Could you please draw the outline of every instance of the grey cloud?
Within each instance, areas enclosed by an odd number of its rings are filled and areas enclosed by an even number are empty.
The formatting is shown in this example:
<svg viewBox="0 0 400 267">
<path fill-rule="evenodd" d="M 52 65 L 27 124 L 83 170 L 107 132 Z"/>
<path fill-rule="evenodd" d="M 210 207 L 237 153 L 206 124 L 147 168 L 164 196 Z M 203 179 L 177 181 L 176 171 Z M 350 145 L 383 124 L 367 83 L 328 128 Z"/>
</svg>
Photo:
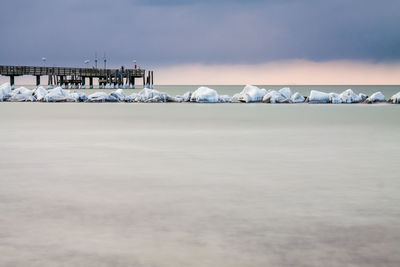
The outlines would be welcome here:
<svg viewBox="0 0 400 267">
<path fill-rule="evenodd" d="M 37 64 L 42 56 L 46 56 L 50 64 L 81 65 L 84 59 L 93 57 L 96 50 L 99 54 L 106 51 L 112 65 L 130 64 L 134 58 L 150 67 L 183 63 L 227 64 L 238 63 L 261 63 L 272 60 L 303 59 L 318 61 L 341 59 L 351 59 L 375 61 L 393 61 L 400 60 L 400 18 L 397 13 L 400 8 L 400 1 L 393 0 L 381 1 L 344 0 L 332 1 L 303 0 L 269 1 L 255 0 L 251 1 L 227 0 L 217 1 L 205 0 L 201 1 L 187 0 L 114 1 L 42 0 L 35 1 L 19 0 L 1 2 L 3 13 L 0 17 L 0 64 Z"/>
</svg>

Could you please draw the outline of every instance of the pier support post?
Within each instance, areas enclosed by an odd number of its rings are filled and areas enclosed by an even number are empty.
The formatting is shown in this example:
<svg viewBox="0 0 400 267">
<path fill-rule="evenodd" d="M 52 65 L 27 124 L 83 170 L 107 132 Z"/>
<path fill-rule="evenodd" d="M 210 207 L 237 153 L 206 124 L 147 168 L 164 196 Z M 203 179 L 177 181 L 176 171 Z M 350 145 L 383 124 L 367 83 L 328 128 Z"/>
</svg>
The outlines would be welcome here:
<svg viewBox="0 0 400 267">
<path fill-rule="evenodd" d="M 91 89 L 93 89 L 93 77 L 89 77 L 90 90 Z"/>
<path fill-rule="evenodd" d="M 64 81 L 64 76 L 59 76 L 60 85 L 64 90 L 65 86 Z"/>
<path fill-rule="evenodd" d="M 147 87 L 146 86 L 146 73 L 144 70 L 143 79 L 143 88 Z"/>
<path fill-rule="evenodd" d="M 154 71 L 151 71 L 151 88 L 154 88 Z"/>
<path fill-rule="evenodd" d="M 12 89 L 16 88 L 15 87 L 15 82 L 14 77 L 12 74 L 10 77 L 10 84 Z"/>
<path fill-rule="evenodd" d="M 84 89 L 86 89 L 86 83 L 85 85 L 86 81 L 86 77 L 83 76 L 81 79 L 82 79 L 82 84 L 81 88 Z"/>
<path fill-rule="evenodd" d="M 132 88 L 135 89 L 135 78 L 133 75 L 131 78 L 132 86 Z"/>
<path fill-rule="evenodd" d="M 36 85 L 37 87 L 40 86 L 40 75 L 36 75 Z"/>
<path fill-rule="evenodd" d="M 48 75 L 48 89 L 52 89 L 53 88 L 52 83 L 53 85 L 52 78 L 53 78 L 52 75 Z"/>
</svg>

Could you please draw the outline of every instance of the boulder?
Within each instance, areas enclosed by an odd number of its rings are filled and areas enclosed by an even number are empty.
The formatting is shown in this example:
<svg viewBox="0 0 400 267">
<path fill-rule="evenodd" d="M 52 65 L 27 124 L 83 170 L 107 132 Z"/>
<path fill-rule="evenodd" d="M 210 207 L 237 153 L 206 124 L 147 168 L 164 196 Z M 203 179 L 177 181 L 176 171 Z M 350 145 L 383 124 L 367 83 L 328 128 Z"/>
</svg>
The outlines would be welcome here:
<svg viewBox="0 0 400 267">
<path fill-rule="evenodd" d="M 182 101 L 185 102 L 190 102 L 190 101 L 192 94 L 192 93 L 188 91 L 188 92 L 185 93 L 182 97 Z"/>
<path fill-rule="evenodd" d="M 353 92 L 352 89 L 347 89 L 339 95 L 343 103 L 359 103 L 361 101 L 360 97 Z"/>
<path fill-rule="evenodd" d="M 243 90 L 239 93 L 239 97 L 235 95 L 235 100 L 234 98 L 235 102 L 237 97 L 238 98 L 240 102 L 244 102 L 248 103 L 253 102 L 259 102 L 263 101 L 263 97 L 267 94 L 267 91 L 264 89 L 259 89 L 258 87 L 250 85 L 246 85 Z"/>
<path fill-rule="evenodd" d="M 364 102 L 368 97 L 368 96 L 362 93 L 361 93 L 357 96 L 359 96 L 360 102 Z"/>
<path fill-rule="evenodd" d="M 0 86 L 0 102 L 3 101 L 4 101 L 8 100 L 11 96 L 11 91 L 12 89 L 10 83 L 5 83 L 1 85 Z"/>
<path fill-rule="evenodd" d="M 278 92 L 287 99 L 290 99 L 292 94 L 291 93 L 291 89 L 287 87 L 283 87 L 285 88 L 280 89 Z"/>
<path fill-rule="evenodd" d="M 192 93 L 190 101 L 192 102 L 203 103 L 216 103 L 219 101 L 219 97 L 217 91 L 213 89 L 206 87 L 199 87 L 197 90 Z"/>
<path fill-rule="evenodd" d="M 35 97 L 37 101 L 41 101 L 44 100 L 45 96 L 49 93 L 48 92 L 44 87 L 40 86 L 38 87 L 34 90 L 33 94 Z"/>
<path fill-rule="evenodd" d="M 24 87 L 20 87 L 11 92 L 11 96 L 8 101 L 17 102 L 32 101 L 36 101 L 35 97 L 33 95 L 33 90 L 28 89 Z"/>
<path fill-rule="evenodd" d="M 298 92 L 296 92 L 296 93 L 292 95 L 290 99 L 291 103 L 303 103 L 305 102 L 305 98 Z"/>
<path fill-rule="evenodd" d="M 219 95 L 219 97 L 218 102 L 221 103 L 226 103 L 230 102 L 231 98 L 227 95 Z"/>
<path fill-rule="evenodd" d="M 110 95 L 116 99 L 117 99 L 118 102 L 124 102 L 125 100 L 125 95 L 123 91 L 123 89 L 117 89 L 117 90 L 111 93 Z"/>
<path fill-rule="evenodd" d="M 385 97 L 381 92 L 377 92 L 373 94 L 364 102 L 367 103 L 384 102 L 385 102 Z"/>
<path fill-rule="evenodd" d="M 108 98 L 108 94 L 104 92 L 97 92 L 95 93 L 94 93 L 88 96 L 88 102 L 106 102 L 107 98 Z"/>
<path fill-rule="evenodd" d="M 400 102 L 400 92 L 397 93 L 390 98 L 389 101 L 390 102 L 394 104 L 399 104 Z"/>
<path fill-rule="evenodd" d="M 288 103 L 289 101 L 290 100 L 281 94 L 281 93 L 274 90 L 270 90 L 272 91 L 268 91 L 264 96 L 262 101 L 266 103 Z"/>
<path fill-rule="evenodd" d="M 342 102 L 342 100 L 339 94 L 335 93 L 329 93 L 329 102 L 333 104 L 341 104 Z"/>
<path fill-rule="evenodd" d="M 310 95 L 308 98 L 309 103 L 329 103 L 329 94 L 327 93 L 322 92 L 315 90 L 311 90 Z"/>
</svg>

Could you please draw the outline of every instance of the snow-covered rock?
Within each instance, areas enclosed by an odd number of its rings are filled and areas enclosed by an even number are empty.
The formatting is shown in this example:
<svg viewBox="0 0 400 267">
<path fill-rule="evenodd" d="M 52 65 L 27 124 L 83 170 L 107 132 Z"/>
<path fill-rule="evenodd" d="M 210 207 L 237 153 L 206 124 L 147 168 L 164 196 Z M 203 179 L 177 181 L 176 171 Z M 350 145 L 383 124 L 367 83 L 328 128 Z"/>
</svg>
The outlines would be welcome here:
<svg viewBox="0 0 400 267">
<path fill-rule="evenodd" d="M 329 94 L 324 92 L 322 92 L 315 90 L 311 90 L 310 95 L 308 99 L 309 103 L 329 103 Z"/>
<path fill-rule="evenodd" d="M 126 101 L 125 100 L 125 96 L 126 97 L 123 91 L 123 89 L 117 89 L 117 90 L 111 93 L 110 95 L 114 97 L 120 102 Z"/>
<path fill-rule="evenodd" d="M 222 103 L 226 103 L 230 102 L 231 98 L 227 95 L 219 95 L 219 99 L 218 102 Z"/>
<path fill-rule="evenodd" d="M 343 103 L 359 103 L 361 100 L 362 99 L 351 90 L 353 89 L 347 89 L 339 95 Z"/>
<path fill-rule="evenodd" d="M 289 99 L 282 95 L 281 93 L 274 90 L 269 90 L 264 96 L 262 101 L 266 103 L 289 103 L 290 97 Z"/>
<path fill-rule="evenodd" d="M 400 102 L 400 92 L 397 93 L 390 98 L 389 101 L 390 102 L 394 104 L 399 104 Z"/>
<path fill-rule="evenodd" d="M 34 90 L 33 94 L 35 97 L 37 101 L 41 101 L 44 100 L 45 96 L 49 93 L 48 92 L 44 87 L 40 86 L 39 86 Z"/>
<path fill-rule="evenodd" d="M 236 102 L 236 98 L 237 99 L 241 102 L 247 102 L 245 103 L 254 102 L 259 102 L 263 101 L 263 97 L 267 94 L 267 91 L 264 89 L 259 89 L 258 87 L 250 85 L 246 85 L 242 91 L 237 95 L 234 96 L 234 101 L 231 102 Z"/>
<path fill-rule="evenodd" d="M 0 102 L 3 101 L 4 101 L 11 97 L 11 91 L 12 89 L 10 83 L 5 83 L 1 85 L 0 86 Z"/>
<path fill-rule="evenodd" d="M 368 103 L 383 102 L 385 101 L 385 97 L 381 92 L 377 92 L 373 94 L 364 102 Z"/>
<path fill-rule="evenodd" d="M 358 96 L 360 100 L 360 102 L 364 102 L 368 97 L 366 94 L 360 93 Z"/>
<path fill-rule="evenodd" d="M 73 91 L 75 92 L 70 93 L 68 96 L 66 101 L 69 102 L 85 102 L 87 101 L 87 97 L 86 94 L 78 91 Z"/>
<path fill-rule="evenodd" d="M 333 104 L 341 104 L 342 102 L 342 100 L 339 94 L 335 93 L 329 93 L 329 102 Z"/>
<path fill-rule="evenodd" d="M 191 96 L 192 96 L 192 92 L 189 92 L 189 91 L 185 93 L 182 97 L 182 101 L 185 102 L 190 102 Z"/>
<path fill-rule="evenodd" d="M 28 89 L 24 87 L 20 87 L 11 92 L 11 96 L 9 99 L 9 101 L 15 102 L 32 101 L 36 101 L 35 97 L 33 95 L 33 90 Z"/>
<path fill-rule="evenodd" d="M 219 101 L 219 97 L 217 91 L 213 89 L 206 87 L 200 87 L 192 93 L 190 101 L 192 102 L 203 103 L 216 103 Z"/>
<path fill-rule="evenodd" d="M 290 101 L 293 103 L 301 103 L 305 102 L 305 98 L 298 92 L 297 92 L 291 96 Z"/>
<path fill-rule="evenodd" d="M 48 94 L 45 95 L 44 100 L 44 101 L 49 102 L 64 102 L 69 100 L 69 96 L 70 92 L 69 90 L 65 90 L 60 87 L 56 87 L 56 88 L 48 90 Z"/>
<path fill-rule="evenodd" d="M 95 93 L 94 93 L 88 96 L 88 102 L 106 102 L 106 101 L 108 98 L 108 94 L 104 92 L 97 92 Z"/>
<path fill-rule="evenodd" d="M 283 87 L 285 88 L 280 89 L 278 92 L 287 99 L 290 99 L 292 94 L 291 91 L 291 89 L 287 87 Z"/>
</svg>

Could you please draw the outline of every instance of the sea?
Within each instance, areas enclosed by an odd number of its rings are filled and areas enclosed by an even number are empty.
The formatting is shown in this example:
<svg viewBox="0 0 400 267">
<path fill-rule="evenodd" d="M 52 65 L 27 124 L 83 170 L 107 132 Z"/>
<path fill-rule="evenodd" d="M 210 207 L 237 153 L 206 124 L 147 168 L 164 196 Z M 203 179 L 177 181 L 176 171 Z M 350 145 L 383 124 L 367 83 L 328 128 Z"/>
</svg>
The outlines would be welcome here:
<svg viewBox="0 0 400 267">
<path fill-rule="evenodd" d="M 183 103 L 148 104 L 140 103 L 16 103 L 2 102 L 0 108 L 0 266 L 255 266 L 400 266 L 400 105 L 384 104 L 205 104 Z M 306 96 L 311 89 L 339 93 L 348 88 L 368 95 L 380 90 L 387 98 L 400 91 L 400 86 L 288 86 Z M 159 90 L 174 95 L 196 90 L 197 86 L 155 86 Z M 232 95 L 242 90 L 243 86 L 208 86 L 223 94 Z M 269 89 L 280 89 L 285 85 L 259 87 Z M 100 89 L 80 89 L 88 94 Z M 141 89 L 126 89 L 126 93 L 137 92 Z"/>
</svg>

